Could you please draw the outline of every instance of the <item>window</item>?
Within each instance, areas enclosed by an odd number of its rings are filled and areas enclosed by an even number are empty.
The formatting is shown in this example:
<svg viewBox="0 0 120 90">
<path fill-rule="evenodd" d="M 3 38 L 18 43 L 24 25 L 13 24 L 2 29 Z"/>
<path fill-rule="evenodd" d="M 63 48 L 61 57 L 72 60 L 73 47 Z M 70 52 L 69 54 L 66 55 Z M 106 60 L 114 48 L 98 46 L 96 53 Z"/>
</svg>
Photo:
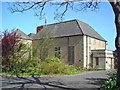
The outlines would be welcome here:
<svg viewBox="0 0 120 90">
<path fill-rule="evenodd" d="M 96 65 L 99 65 L 99 59 L 100 58 L 96 57 Z"/>
<path fill-rule="evenodd" d="M 44 59 L 48 57 L 48 48 L 44 48 L 40 49 L 40 59 Z"/>
<path fill-rule="evenodd" d="M 68 63 L 71 64 L 69 65 L 74 64 L 74 46 L 69 46 L 68 49 Z"/>
<path fill-rule="evenodd" d="M 59 58 L 60 60 L 60 47 L 55 47 L 55 57 Z"/>
</svg>

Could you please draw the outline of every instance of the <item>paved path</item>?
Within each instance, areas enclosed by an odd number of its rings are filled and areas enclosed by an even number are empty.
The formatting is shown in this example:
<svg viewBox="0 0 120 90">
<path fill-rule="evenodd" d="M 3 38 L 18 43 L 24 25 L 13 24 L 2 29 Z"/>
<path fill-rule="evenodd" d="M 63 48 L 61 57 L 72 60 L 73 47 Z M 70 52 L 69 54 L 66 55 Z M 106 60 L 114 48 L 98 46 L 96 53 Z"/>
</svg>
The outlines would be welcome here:
<svg viewBox="0 0 120 90">
<path fill-rule="evenodd" d="M 51 88 L 56 88 L 60 90 L 65 90 L 69 89 L 74 90 L 78 90 L 80 88 L 86 90 L 91 88 L 91 90 L 100 90 L 99 88 L 101 87 L 108 76 L 107 73 L 109 71 L 88 71 L 90 72 L 85 72 L 81 74 L 76 75 L 64 76 L 54 76 L 38 77 L 18 77 L 20 78 L 16 77 L 2 77 L 0 80 L 2 83 L 2 88 L 7 88 L 9 90 L 32 90 L 30 89 L 34 90 L 36 89 L 38 90 L 44 88 L 42 89 Z M 13 88 L 11 89 L 8 88 Z M 2 89 L 5 90 L 6 89 Z"/>
</svg>

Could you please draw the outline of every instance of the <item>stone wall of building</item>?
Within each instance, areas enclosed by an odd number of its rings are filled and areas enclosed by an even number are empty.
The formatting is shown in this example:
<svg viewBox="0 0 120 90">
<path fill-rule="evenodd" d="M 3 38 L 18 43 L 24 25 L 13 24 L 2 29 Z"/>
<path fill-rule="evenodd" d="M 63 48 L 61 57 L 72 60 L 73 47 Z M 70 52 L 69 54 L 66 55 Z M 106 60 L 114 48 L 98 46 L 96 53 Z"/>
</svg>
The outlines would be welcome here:
<svg viewBox="0 0 120 90">
<path fill-rule="evenodd" d="M 106 42 L 98 39 L 93 38 L 89 37 L 90 38 L 91 38 L 91 40 L 89 39 L 91 43 L 89 43 L 89 45 L 92 51 L 93 50 L 106 49 Z"/>
<path fill-rule="evenodd" d="M 114 67 L 114 61 L 113 52 L 109 50 L 94 50 L 92 51 L 93 55 L 93 68 L 97 68 L 108 69 L 113 69 Z M 98 64 L 99 62 L 98 66 L 96 63 L 96 59 L 98 59 Z"/>
<path fill-rule="evenodd" d="M 82 62 L 83 58 L 83 49 L 82 51 L 83 47 L 82 40 L 82 36 L 72 36 L 68 37 L 64 37 L 54 38 L 53 43 L 54 41 L 54 45 L 50 48 L 49 48 L 48 52 L 49 51 L 50 56 L 54 56 L 55 54 L 55 47 L 60 47 L 60 58 L 64 63 L 69 64 L 68 61 L 68 47 L 70 46 L 74 46 L 74 65 L 77 66 L 82 66 L 83 64 L 83 60 Z M 41 43 L 37 43 L 40 41 L 38 40 L 33 40 L 32 46 L 38 48 L 38 50 L 40 45 L 37 45 Z"/>
<path fill-rule="evenodd" d="M 83 60 L 84 62 L 83 67 L 85 68 L 89 68 L 91 63 L 93 63 L 93 58 L 91 57 L 92 53 L 91 50 L 103 50 L 104 49 L 105 51 L 106 47 L 106 42 L 95 38 L 84 35 L 83 38 L 83 47 L 84 45 L 83 56 L 84 57 Z"/>
<path fill-rule="evenodd" d="M 76 66 L 84 67 L 85 68 L 89 68 L 91 63 L 93 64 L 93 68 L 105 68 L 107 67 L 105 63 L 106 63 L 107 58 L 105 58 L 105 56 L 100 57 L 101 53 L 99 50 L 104 50 L 106 49 L 106 42 L 104 41 L 89 37 L 90 36 L 82 35 L 77 35 L 79 36 L 60 37 L 56 38 L 52 38 L 52 44 L 54 45 L 50 46 L 52 47 L 46 46 L 50 48 L 49 49 L 48 52 L 49 56 L 54 57 L 55 55 L 55 47 L 59 47 L 60 49 L 60 61 L 61 59 L 64 63 L 69 64 L 70 64 L 68 59 L 68 47 L 70 46 L 74 46 L 74 63 L 72 63 Z M 39 49 L 41 47 L 41 43 L 39 42 L 42 40 L 33 40 L 33 44 L 32 42 L 33 48 Z M 95 58 L 98 54 L 99 60 L 99 64 L 100 65 L 96 66 L 96 58 Z M 98 51 L 94 53 L 95 57 L 92 57 L 93 53 L 92 51 L 94 51 L 94 50 Z M 102 53 L 106 53 L 108 52 L 104 52 L 102 51 Z M 43 46 L 45 46 L 49 44 L 45 43 L 47 44 Z M 108 63 L 110 62 L 108 61 L 107 61 Z M 48 43 L 50 44 L 49 41 Z M 109 57 L 108 55 L 107 57 Z"/>
</svg>

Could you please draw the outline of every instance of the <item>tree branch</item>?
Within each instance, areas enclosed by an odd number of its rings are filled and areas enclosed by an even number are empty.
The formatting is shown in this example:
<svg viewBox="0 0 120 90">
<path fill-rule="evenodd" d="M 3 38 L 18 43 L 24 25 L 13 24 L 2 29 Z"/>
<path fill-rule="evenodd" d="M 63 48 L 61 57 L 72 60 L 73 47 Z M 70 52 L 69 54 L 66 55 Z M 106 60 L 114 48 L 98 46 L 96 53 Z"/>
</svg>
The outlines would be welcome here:
<svg viewBox="0 0 120 90">
<path fill-rule="evenodd" d="M 67 0 L 63 2 L 48 2 L 51 0 L 47 0 L 44 2 L 19 2 L 12 4 L 12 8 L 10 5 L 10 9 L 12 13 L 18 12 L 22 12 L 27 11 L 32 9 L 38 11 L 36 14 L 35 12 L 36 16 L 43 17 L 44 13 L 43 15 L 43 11 L 44 9 L 46 4 L 49 3 L 50 3 L 51 6 L 56 6 L 55 10 L 55 14 L 54 19 L 62 19 L 65 15 L 65 13 L 69 10 L 67 9 L 77 10 L 75 11 L 80 11 L 88 9 L 96 9 L 98 5 L 98 4 L 97 0 L 91 0 L 88 2 L 81 2 L 85 0 L 79 0 L 79 2 L 75 2 L 73 1 Z"/>
<path fill-rule="evenodd" d="M 39 4 L 44 2 L 39 2 L 33 3 L 31 6 L 31 3 L 27 2 L 21 2 L 23 3 L 17 2 L 19 3 L 16 3 L 13 5 L 14 6 L 9 8 L 12 13 L 18 12 L 22 12 L 27 11 L 31 9 L 34 9 L 32 8 Z M 30 6 L 26 6 L 29 4 L 30 4 Z"/>
<path fill-rule="evenodd" d="M 40 13 L 40 17 L 41 16 L 45 6 L 46 2 L 45 1 L 41 7 Z"/>
</svg>

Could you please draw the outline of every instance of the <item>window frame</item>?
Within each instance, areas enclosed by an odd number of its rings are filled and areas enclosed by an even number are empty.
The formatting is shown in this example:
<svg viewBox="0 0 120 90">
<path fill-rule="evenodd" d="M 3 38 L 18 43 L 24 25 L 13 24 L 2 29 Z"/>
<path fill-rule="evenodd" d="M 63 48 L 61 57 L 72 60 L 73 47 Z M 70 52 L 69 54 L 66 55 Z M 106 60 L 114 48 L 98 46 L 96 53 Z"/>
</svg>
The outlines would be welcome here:
<svg viewBox="0 0 120 90">
<path fill-rule="evenodd" d="M 60 49 L 62 48 L 59 47 L 55 47 L 55 57 L 59 58 L 60 60 L 61 56 L 61 50 Z"/>
<path fill-rule="evenodd" d="M 73 46 L 68 46 L 68 61 L 70 65 L 73 64 L 74 64 L 74 60 L 75 56 L 74 53 L 75 55 L 75 47 Z"/>
<path fill-rule="evenodd" d="M 41 50 L 39 55 L 40 59 L 44 59 L 48 57 L 48 48 L 44 47 L 46 48 L 42 48 L 42 50 Z"/>
</svg>

